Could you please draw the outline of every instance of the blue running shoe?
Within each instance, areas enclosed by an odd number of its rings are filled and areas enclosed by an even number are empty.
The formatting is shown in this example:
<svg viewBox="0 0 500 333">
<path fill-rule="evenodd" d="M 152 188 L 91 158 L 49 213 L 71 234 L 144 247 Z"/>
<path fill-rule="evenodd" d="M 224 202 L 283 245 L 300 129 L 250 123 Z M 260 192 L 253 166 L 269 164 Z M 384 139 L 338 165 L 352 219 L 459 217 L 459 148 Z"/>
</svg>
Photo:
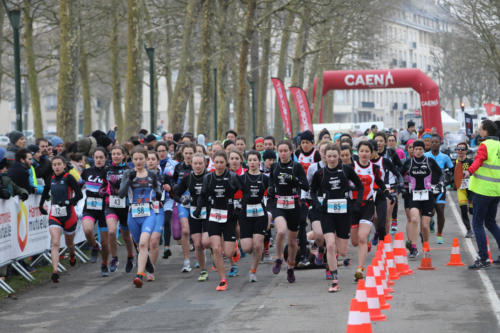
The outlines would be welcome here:
<svg viewBox="0 0 500 333">
<path fill-rule="evenodd" d="M 230 272 L 229 272 L 228 276 L 230 277 L 234 277 L 238 275 L 238 266 L 231 266 Z"/>
</svg>

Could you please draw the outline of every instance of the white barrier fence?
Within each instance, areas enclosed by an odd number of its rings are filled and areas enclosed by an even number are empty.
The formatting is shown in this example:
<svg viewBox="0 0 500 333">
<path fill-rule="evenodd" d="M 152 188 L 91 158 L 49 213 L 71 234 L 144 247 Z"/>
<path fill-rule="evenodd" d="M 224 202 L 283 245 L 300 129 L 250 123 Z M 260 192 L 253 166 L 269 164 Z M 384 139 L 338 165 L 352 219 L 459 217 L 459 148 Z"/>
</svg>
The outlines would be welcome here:
<svg viewBox="0 0 500 333">
<path fill-rule="evenodd" d="M 18 197 L 14 197 L 7 200 L 0 199 L 0 267 L 10 264 L 23 276 L 29 280 L 35 280 L 17 261 L 34 255 L 43 254 L 44 258 L 50 261 L 50 257 L 46 254 L 50 248 L 50 239 L 48 219 L 48 215 L 42 215 L 39 210 L 40 195 L 32 194 L 25 202 L 21 201 Z M 85 241 L 85 236 L 83 232 L 80 219 L 79 220 L 77 226 L 75 237 L 75 244 Z M 0 287 L 9 293 L 14 291 L 4 281 L 0 280 Z M 77 249 L 77 256 L 84 261 L 85 255 Z M 66 246 L 64 236 L 61 236 L 61 247 L 63 250 Z M 81 216 L 81 207 L 77 207 L 78 216 Z M 65 270 L 61 264 L 58 268 Z"/>
</svg>

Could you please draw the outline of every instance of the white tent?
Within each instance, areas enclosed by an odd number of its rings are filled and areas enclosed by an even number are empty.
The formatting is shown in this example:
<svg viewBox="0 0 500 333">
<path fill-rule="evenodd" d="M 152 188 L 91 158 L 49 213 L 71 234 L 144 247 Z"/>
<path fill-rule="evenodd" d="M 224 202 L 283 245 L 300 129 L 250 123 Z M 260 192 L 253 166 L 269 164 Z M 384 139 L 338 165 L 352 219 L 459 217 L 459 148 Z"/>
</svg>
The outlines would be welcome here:
<svg viewBox="0 0 500 333">
<path fill-rule="evenodd" d="M 460 128 L 460 123 L 459 121 L 454 119 L 444 111 L 441 111 L 441 117 L 443 129 L 443 132 L 447 132 L 456 133 Z"/>
</svg>

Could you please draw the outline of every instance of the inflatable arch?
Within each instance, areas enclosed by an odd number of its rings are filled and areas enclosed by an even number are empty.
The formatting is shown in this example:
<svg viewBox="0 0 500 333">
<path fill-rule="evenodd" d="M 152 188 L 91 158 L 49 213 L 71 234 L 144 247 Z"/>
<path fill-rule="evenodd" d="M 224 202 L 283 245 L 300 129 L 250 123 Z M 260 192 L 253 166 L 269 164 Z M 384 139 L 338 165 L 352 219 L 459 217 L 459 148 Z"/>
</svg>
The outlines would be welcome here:
<svg viewBox="0 0 500 333">
<path fill-rule="evenodd" d="M 331 90 L 375 89 L 392 88 L 413 88 L 420 96 L 421 111 L 424 128 L 429 128 L 436 127 L 438 133 L 443 137 L 439 91 L 438 85 L 428 76 L 419 69 L 389 69 L 385 70 L 355 70 L 325 71 L 324 74 L 322 96 Z M 314 79 L 313 96 L 315 96 L 317 78 Z M 323 111 L 321 106 L 320 115 L 320 122 L 322 122 L 323 116 Z"/>
</svg>

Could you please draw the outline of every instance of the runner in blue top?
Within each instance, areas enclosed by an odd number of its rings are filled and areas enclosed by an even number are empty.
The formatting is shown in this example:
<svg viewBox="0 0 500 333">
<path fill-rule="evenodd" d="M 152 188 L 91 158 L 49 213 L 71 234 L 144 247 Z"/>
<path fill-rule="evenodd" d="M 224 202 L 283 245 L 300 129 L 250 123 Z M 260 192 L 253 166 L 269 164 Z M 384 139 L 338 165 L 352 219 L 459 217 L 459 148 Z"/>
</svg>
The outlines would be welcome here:
<svg viewBox="0 0 500 333">
<path fill-rule="evenodd" d="M 443 244 L 443 239 L 442 234 L 444 227 L 445 221 L 445 217 L 444 212 L 446 201 L 446 188 L 444 182 L 445 174 L 450 172 L 453 173 L 453 164 L 450 157 L 444 153 L 440 152 L 440 147 L 442 141 L 440 135 L 434 134 L 431 140 L 431 151 L 424 153 L 425 156 L 435 160 L 443 172 L 440 183 L 441 183 L 440 190 L 434 193 L 436 199 L 435 203 L 435 207 L 437 215 L 438 226 L 437 235 L 437 244 Z"/>
<path fill-rule="evenodd" d="M 143 286 L 143 277 L 147 276 L 144 272 L 148 256 L 148 250 L 150 243 L 151 234 L 155 232 L 156 220 L 156 215 L 154 211 L 153 202 L 161 199 L 161 186 L 157 174 L 146 169 L 147 151 L 142 148 L 135 148 L 132 152 L 132 160 L 135 168 L 124 174 L 118 194 L 122 198 L 128 195 L 130 206 L 128 217 L 128 226 L 135 243 L 139 244 L 138 265 L 138 272 L 136 277 L 133 282 L 138 289 Z"/>
</svg>

